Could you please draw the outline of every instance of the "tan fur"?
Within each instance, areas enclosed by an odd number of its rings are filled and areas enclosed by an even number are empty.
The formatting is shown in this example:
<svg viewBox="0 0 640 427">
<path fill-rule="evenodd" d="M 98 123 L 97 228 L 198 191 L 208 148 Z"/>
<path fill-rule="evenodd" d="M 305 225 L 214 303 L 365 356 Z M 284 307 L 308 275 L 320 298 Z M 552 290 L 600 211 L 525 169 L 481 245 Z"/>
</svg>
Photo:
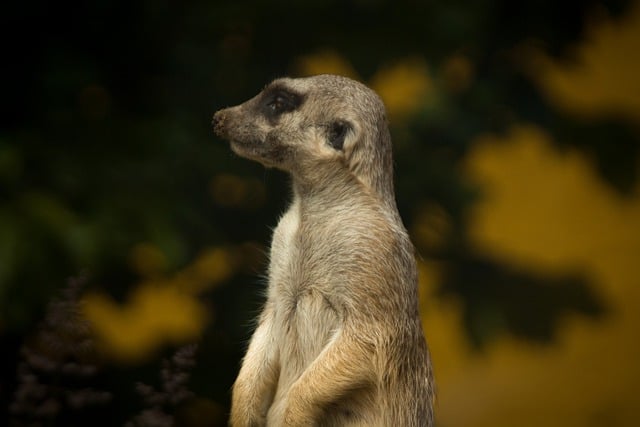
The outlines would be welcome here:
<svg viewBox="0 0 640 427">
<path fill-rule="evenodd" d="M 268 297 L 233 389 L 231 426 L 432 426 L 433 387 L 430 361 L 418 313 L 416 268 L 413 248 L 397 211 L 393 189 L 391 143 L 383 105 L 377 95 L 360 83 L 342 77 L 323 75 L 302 79 L 278 79 L 257 96 L 241 105 L 218 111 L 214 117 L 214 128 L 219 135 L 231 141 L 232 149 L 240 155 L 289 172 L 293 179 L 293 201 L 274 232 L 270 254 Z M 328 144 L 343 128 L 334 126 L 336 122 L 348 125 L 342 146 Z M 279 104 L 275 97 L 280 90 L 293 94 L 285 104 Z"/>
</svg>

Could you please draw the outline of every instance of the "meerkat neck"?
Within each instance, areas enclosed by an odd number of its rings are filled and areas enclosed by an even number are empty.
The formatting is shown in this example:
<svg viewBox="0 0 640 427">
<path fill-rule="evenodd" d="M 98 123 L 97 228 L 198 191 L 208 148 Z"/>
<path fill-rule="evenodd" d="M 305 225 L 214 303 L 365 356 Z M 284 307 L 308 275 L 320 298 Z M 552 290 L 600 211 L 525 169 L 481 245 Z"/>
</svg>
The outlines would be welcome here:
<svg viewBox="0 0 640 427">
<path fill-rule="evenodd" d="M 311 166 L 302 169 L 303 173 L 296 171 L 291 172 L 294 199 L 298 199 L 303 202 L 317 199 L 321 201 L 320 205 L 327 207 L 334 205 L 345 205 L 356 203 L 363 196 L 370 198 L 377 199 L 382 206 L 386 206 L 386 212 L 400 222 L 400 217 L 397 208 L 393 184 L 387 175 L 392 173 L 392 165 L 387 165 L 379 170 L 368 174 L 359 174 L 352 169 L 354 165 L 338 164 L 332 161 L 324 162 L 320 161 Z"/>
<path fill-rule="evenodd" d="M 327 203 L 334 201 L 339 203 L 344 201 L 344 197 L 354 197 L 356 194 L 366 192 L 366 187 L 352 176 L 346 169 L 338 168 L 333 168 L 317 169 L 311 174 L 300 175 L 292 174 L 292 184 L 294 196 L 302 200 L 306 199 L 321 198 Z"/>
<path fill-rule="evenodd" d="M 380 120 L 376 129 L 370 132 L 369 139 L 363 140 L 361 146 L 356 146 L 350 156 L 350 168 L 355 176 L 366 185 L 376 192 L 383 201 L 387 204 L 395 207 L 395 194 L 393 182 L 393 159 L 391 151 L 391 136 L 385 120 Z M 363 150 L 363 146 L 376 147 L 376 150 Z"/>
</svg>

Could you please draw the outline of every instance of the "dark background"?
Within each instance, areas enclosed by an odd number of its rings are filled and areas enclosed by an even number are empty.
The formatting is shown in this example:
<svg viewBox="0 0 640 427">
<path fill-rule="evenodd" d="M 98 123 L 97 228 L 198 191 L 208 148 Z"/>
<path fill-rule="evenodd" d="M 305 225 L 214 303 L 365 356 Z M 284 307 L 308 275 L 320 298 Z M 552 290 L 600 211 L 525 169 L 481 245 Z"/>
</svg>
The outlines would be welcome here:
<svg viewBox="0 0 640 427">
<path fill-rule="evenodd" d="M 61 405 L 55 411 L 36 411 L 47 396 L 34 397 L 32 415 L 10 415 L 8 409 L 25 377 L 20 347 L 36 341 L 48 304 L 73 277 L 84 277 L 84 292 L 106 294 L 123 305 L 131 291 L 152 276 L 158 282 L 188 268 L 209 248 L 223 248 L 234 264 L 232 271 L 206 280 L 196 299 L 210 317 L 196 339 L 200 344 L 188 388 L 198 396 L 194 403 L 159 405 L 185 425 L 224 425 L 229 402 L 229 391 L 261 300 L 259 276 L 267 263 L 263 254 L 278 216 L 285 208 L 289 193 L 286 176 L 234 156 L 210 130 L 211 116 L 217 109 L 245 101 L 276 76 L 302 74 L 298 58 L 328 49 L 344 58 L 363 81 L 371 81 L 382 66 L 409 57 L 423 58 L 435 71 L 455 53 L 473 65 L 473 82 L 462 90 L 444 91 L 446 109 L 425 105 L 391 123 L 395 144 L 398 207 L 409 229 L 418 219 L 420 205 L 437 205 L 451 222 L 443 242 L 433 246 L 416 240 L 420 257 L 446 265 L 437 288 L 438 298 L 454 297 L 461 303 L 461 324 L 470 347 L 478 353 L 504 335 L 547 346 L 553 345 L 559 320 L 568 312 L 601 320 L 611 311 L 585 272 L 554 274 L 515 266 L 473 248 L 469 236 L 469 216 L 483 192 L 461 177 L 460 169 L 477 136 L 491 132 L 501 135 L 519 121 L 545 127 L 558 147 L 586 153 L 601 183 L 622 199 L 632 196 L 638 180 L 638 124 L 614 114 L 593 118 L 574 116 L 551 106 L 513 52 L 529 43 L 564 64 L 576 61 L 572 49 L 585 38 L 588 23 L 604 15 L 614 20 L 629 11 L 628 1 L 430 1 L 270 1 L 113 1 L 79 2 L 5 2 L 0 8 L 2 110 L 0 116 L 0 343 L 3 360 L 0 387 L 4 416 L 21 425 L 120 425 L 150 405 L 134 391 L 136 381 L 158 382 L 162 358 L 195 337 L 186 333 L 182 339 L 166 339 L 134 360 L 122 360 L 101 347 L 85 357 L 69 351 L 63 357 L 100 367 L 82 379 L 60 380 L 60 374 L 39 373 L 39 381 L 58 384 L 56 399 L 63 399 L 65 388 L 106 390 L 112 397 L 104 404 Z M 45 358 L 58 351 L 36 346 Z"/>
</svg>

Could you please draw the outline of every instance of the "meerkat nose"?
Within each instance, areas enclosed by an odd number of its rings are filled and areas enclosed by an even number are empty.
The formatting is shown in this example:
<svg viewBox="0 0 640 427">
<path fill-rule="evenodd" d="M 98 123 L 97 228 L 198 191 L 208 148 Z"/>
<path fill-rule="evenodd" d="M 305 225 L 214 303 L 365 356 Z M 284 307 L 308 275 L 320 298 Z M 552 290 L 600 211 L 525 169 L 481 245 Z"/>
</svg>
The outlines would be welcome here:
<svg viewBox="0 0 640 427">
<path fill-rule="evenodd" d="M 223 130 L 224 114 L 224 110 L 219 110 L 213 115 L 211 123 L 213 130 L 217 136 L 222 136 Z"/>
</svg>

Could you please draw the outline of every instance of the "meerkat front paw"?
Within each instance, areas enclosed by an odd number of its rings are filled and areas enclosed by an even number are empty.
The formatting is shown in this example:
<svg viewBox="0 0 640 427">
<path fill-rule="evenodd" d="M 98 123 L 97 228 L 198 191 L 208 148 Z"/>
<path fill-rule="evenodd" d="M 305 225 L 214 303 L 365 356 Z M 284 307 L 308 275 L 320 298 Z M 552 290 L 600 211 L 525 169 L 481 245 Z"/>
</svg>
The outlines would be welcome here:
<svg viewBox="0 0 640 427">
<path fill-rule="evenodd" d="M 255 413 L 250 412 L 243 409 L 237 409 L 237 404 L 232 410 L 230 418 L 229 423 L 231 427 L 263 427 L 267 425 L 265 416 Z"/>
<path fill-rule="evenodd" d="M 233 427 L 261 427 L 266 425 L 266 415 L 256 403 L 258 400 L 247 393 L 243 393 L 243 388 L 236 385 L 232 399 L 232 404 L 229 424 Z"/>
<path fill-rule="evenodd" d="M 268 413 L 267 426 L 286 426 L 290 427 L 299 426 L 307 426 L 314 425 L 314 423 L 312 411 L 305 407 L 303 401 L 298 398 L 291 398 L 292 394 L 290 392 L 288 397 L 283 399 L 273 405 Z"/>
</svg>

